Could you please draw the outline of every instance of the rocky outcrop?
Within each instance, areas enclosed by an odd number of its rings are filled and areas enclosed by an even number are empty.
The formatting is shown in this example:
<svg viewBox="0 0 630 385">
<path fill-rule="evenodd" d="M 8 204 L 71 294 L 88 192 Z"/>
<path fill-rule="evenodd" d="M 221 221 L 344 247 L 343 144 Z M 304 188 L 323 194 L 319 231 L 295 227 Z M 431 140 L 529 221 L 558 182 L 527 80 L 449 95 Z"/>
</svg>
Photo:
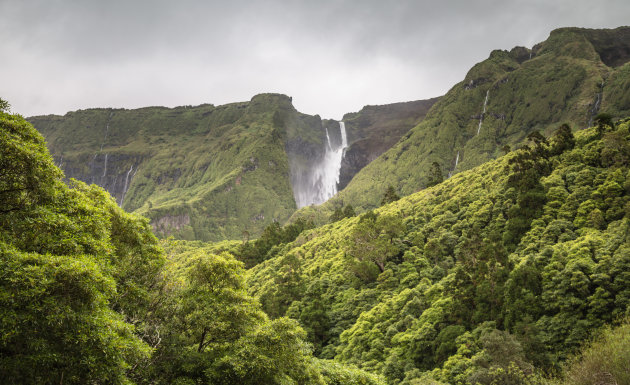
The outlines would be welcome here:
<svg viewBox="0 0 630 385">
<path fill-rule="evenodd" d="M 190 216 L 186 214 L 180 215 L 168 215 L 155 219 L 151 223 L 151 225 L 155 234 L 165 237 L 178 232 L 184 229 L 184 227 L 190 225 Z"/>
</svg>

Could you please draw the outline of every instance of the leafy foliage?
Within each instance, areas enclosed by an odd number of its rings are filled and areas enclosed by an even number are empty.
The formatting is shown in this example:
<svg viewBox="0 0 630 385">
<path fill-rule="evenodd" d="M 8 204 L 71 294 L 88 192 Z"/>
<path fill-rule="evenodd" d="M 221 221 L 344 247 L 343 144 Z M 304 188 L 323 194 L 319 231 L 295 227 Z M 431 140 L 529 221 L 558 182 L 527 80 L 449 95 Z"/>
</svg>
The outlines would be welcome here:
<svg viewBox="0 0 630 385">
<path fill-rule="evenodd" d="M 295 320 L 284 318 L 269 320 L 255 299 L 247 294 L 243 264 L 225 252 L 242 250 L 239 242 L 227 242 L 217 245 L 179 241 L 161 243 L 169 249 L 167 261 L 146 219 L 125 213 L 107 193 L 97 186 L 71 180 L 69 188 L 62 180 L 63 174 L 53 163 L 41 136 L 21 116 L 0 113 L 0 252 L 0 378 L 11 383 L 28 384 L 118 384 L 141 383 L 151 384 L 192 383 L 233 384 L 324 384 L 341 376 L 362 384 L 383 384 L 380 378 L 357 369 L 315 361 L 304 331 Z M 308 224 L 299 223 L 282 228 L 270 227 L 265 245 L 293 241 Z"/>
<path fill-rule="evenodd" d="M 71 190 L 61 180 L 62 173 L 54 166 L 40 134 L 19 116 L 0 113 L 0 162 L 2 166 L 0 177 L 0 199 L 2 206 L 0 213 L 0 272 L 1 332 L 0 349 L 2 353 L 1 378 L 10 378 L 19 383 L 126 383 L 133 374 L 134 367 L 148 356 L 150 351 L 151 328 L 148 315 L 151 301 L 151 285 L 164 260 L 146 221 L 126 214 L 101 189 L 76 182 Z"/>
<path fill-rule="evenodd" d="M 566 370 L 564 384 L 585 385 L 592 385 L 605 383 L 630 384 L 630 373 L 628 370 L 628 362 L 630 362 L 630 325 L 626 320 L 623 324 L 614 328 L 607 328 L 595 339 L 587 346 L 583 350 L 580 355 L 571 360 Z"/>
<path fill-rule="evenodd" d="M 540 134 L 531 134 L 529 145 L 475 169 L 460 173 L 437 185 L 357 217 L 347 218 L 309 231 L 277 251 L 273 257 L 252 268 L 248 279 L 251 291 L 274 317 L 289 316 L 301 322 L 319 357 L 349 363 L 385 376 L 390 383 L 495 383 L 538 384 L 544 381 L 537 370 L 553 371 L 597 329 L 628 313 L 629 286 L 626 281 L 628 245 L 629 164 L 626 147 L 630 139 L 629 122 L 622 120 L 600 134 L 596 127 L 574 133 L 564 125 L 549 139 Z M 284 286 L 288 281 L 296 289 L 289 294 Z"/>
</svg>

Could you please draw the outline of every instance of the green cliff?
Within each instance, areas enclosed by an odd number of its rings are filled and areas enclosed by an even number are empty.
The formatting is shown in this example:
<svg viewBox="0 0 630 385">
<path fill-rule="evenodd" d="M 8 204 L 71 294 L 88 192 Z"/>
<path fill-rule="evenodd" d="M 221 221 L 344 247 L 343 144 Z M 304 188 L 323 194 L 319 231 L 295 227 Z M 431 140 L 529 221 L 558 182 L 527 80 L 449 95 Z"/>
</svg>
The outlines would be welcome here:
<svg viewBox="0 0 630 385">
<path fill-rule="evenodd" d="M 630 26 L 611 30 L 600 30 L 565 28 L 553 31 L 547 40 L 529 49 L 518 46 L 510 51 L 493 51 L 488 59 L 475 65 L 461 82 L 457 84 L 433 106 L 425 118 L 390 149 L 359 172 L 342 192 L 324 206 L 324 212 L 330 213 L 334 207 L 350 204 L 361 211 L 377 207 L 387 187 L 395 186 L 399 194 L 408 195 L 427 186 L 431 166 L 435 161 L 444 177 L 469 169 L 502 155 L 507 147 L 518 148 L 530 132 L 541 131 L 548 134 L 567 121 L 577 130 L 590 126 L 595 115 L 601 111 L 616 116 L 626 116 L 630 111 Z M 312 210 L 304 210 L 302 214 L 313 215 Z"/>
</svg>

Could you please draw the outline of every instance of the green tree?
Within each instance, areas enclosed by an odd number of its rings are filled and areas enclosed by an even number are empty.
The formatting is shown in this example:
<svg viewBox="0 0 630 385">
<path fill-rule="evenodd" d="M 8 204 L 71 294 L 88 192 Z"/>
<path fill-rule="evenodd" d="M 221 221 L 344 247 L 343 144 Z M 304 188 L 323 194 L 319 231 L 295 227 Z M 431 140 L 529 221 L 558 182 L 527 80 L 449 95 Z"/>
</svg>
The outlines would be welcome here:
<svg viewBox="0 0 630 385">
<path fill-rule="evenodd" d="M 348 218 L 353 217 L 356 215 L 355 211 L 352 205 L 346 205 L 343 210 L 343 214 L 344 218 Z"/>
<path fill-rule="evenodd" d="M 438 162 L 433 162 L 429 170 L 428 174 L 427 183 L 427 187 L 431 187 L 436 185 L 442 182 L 443 180 L 443 176 L 442 171 L 440 166 Z"/>
<path fill-rule="evenodd" d="M 610 129 L 614 129 L 615 127 L 614 123 L 612 119 L 613 118 L 611 114 L 605 113 L 599 113 L 599 114 L 595 116 L 594 121 L 597 125 L 597 130 L 599 134 L 603 133 L 606 129 L 607 126 Z"/>
<path fill-rule="evenodd" d="M 10 106 L 9 102 L 1 98 L 0 99 L 0 112 L 9 112 L 10 108 Z"/>
<path fill-rule="evenodd" d="M 384 271 L 386 261 L 398 252 L 398 248 L 393 240 L 401 234 L 403 227 L 401 218 L 397 215 L 390 215 L 378 216 L 371 211 L 361 216 L 359 222 L 353 229 L 349 239 L 347 253 L 354 258 L 354 261 L 374 263 L 381 273 Z"/>
<path fill-rule="evenodd" d="M 552 138 L 552 146 L 551 151 L 552 155 L 559 155 L 565 151 L 573 149 L 575 145 L 575 139 L 571 129 L 567 123 L 563 124 L 557 129 Z"/>
<path fill-rule="evenodd" d="M 127 371 L 131 364 L 147 357 L 150 349 L 135 336 L 133 328 L 123 321 L 123 317 L 109 308 L 109 301 L 115 296 L 116 282 L 101 271 L 101 267 L 88 256 L 54 256 L 20 252 L 0 241 L 0 364 L 0 377 L 15 383 L 51 383 L 127 383 Z"/>
<path fill-rule="evenodd" d="M 400 198 L 396 193 L 394 187 L 390 185 L 385 192 L 381 201 L 381 206 L 399 200 Z"/>
<path fill-rule="evenodd" d="M 257 308 L 253 299 L 247 295 L 244 283 L 242 264 L 228 255 L 206 255 L 198 256 L 192 263 L 186 274 L 187 284 L 181 295 L 181 310 L 183 331 L 189 338 L 190 342 L 195 344 L 197 353 L 201 353 L 213 345 L 220 345 L 226 342 L 235 341 L 241 336 L 252 330 L 257 323 L 263 320 L 263 315 Z"/>
</svg>

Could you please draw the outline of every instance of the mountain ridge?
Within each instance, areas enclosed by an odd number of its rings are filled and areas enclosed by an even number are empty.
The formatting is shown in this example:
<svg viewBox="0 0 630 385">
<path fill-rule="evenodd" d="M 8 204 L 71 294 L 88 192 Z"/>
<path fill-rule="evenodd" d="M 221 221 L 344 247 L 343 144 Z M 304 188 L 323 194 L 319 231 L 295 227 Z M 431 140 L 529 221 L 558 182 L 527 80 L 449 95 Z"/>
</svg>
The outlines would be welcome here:
<svg viewBox="0 0 630 385">
<path fill-rule="evenodd" d="M 432 108 L 424 119 L 387 151 L 356 174 L 347 187 L 321 207 L 304 209 L 294 214 L 293 218 L 306 217 L 322 222 L 338 207 L 352 205 L 361 212 L 377 207 L 388 186 L 395 186 L 399 194 L 407 195 L 426 187 L 432 163 L 437 163 L 443 177 L 468 169 L 501 155 L 507 148 L 521 145 L 529 133 L 539 130 L 548 134 L 563 123 L 570 123 L 575 130 L 588 127 L 597 113 L 605 112 L 617 117 L 626 116 L 630 110 L 630 55 L 627 55 L 630 45 L 625 37 L 630 33 L 630 26 L 609 30 L 599 30 L 575 28 L 563 28 L 552 31 L 548 39 L 531 48 L 516 47 L 511 50 L 493 50 L 487 59 L 473 66 L 462 81 L 453 86 Z M 603 62 L 589 37 L 602 52 L 620 52 L 619 60 L 613 61 L 616 67 L 609 67 Z"/>
<path fill-rule="evenodd" d="M 100 185 L 110 192 L 122 207 L 150 218 L 154 230 L 158 235 L 189 239 L 209 240 L 236 239 L 259 235 L 264 227 L 275 221 L 285 222 L 295 210 L 296 178 L 321 160 L 324 155 L 327 127 L 332 140 L 339 141 L 338 122 L 300 113 L 293 107 L 291 97 L 279 94 L 258 94 L 249 101 L 217 106 L 207 104 L 171 108 L 161 107 L 146 107 L 138 109 L 91 109 L 69 112 L 63 116 L 52 115 L 30 117 L 29 121 L 44 134 L 56 163 L 65 171 L 66 177 Z M 349 131 L 351 146 L 360 139 L 372 146 L 366 152 L 374 152 L 373 159 L 383 151 L 382 142 L 378 141 L 378 135 L 388 131 L 389 142 L 394 141 L 426 113 L 426 102 L 416 102 L 370 107 L 372 116 L 384 109 L 389 115 L 378 124 L 370 123 L 354 132 L 353 122 Z M 366 157 L 343 169 L 344 177 L 349 178 L 368 162 Z M 356 112 L 353 116 L 360 118 L 363 112 Z M 393 121 L 392 129 L 386 124 Z"/>
</svg>

